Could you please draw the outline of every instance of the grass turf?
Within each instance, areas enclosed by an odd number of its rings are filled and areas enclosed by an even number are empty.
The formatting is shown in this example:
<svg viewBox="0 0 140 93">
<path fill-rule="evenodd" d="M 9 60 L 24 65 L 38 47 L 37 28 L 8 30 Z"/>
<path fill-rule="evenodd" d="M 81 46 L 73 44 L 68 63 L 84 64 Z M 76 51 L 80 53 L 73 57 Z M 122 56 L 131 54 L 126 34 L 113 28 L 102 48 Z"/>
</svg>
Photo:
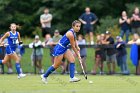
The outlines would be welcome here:
<svg viewBox="0 0 140 93">
<path fill-rule="evenodd" d="M 68 75 L 51 75 L 48 80 L 48 84 L 44 84 L 41 82 L 40 75 L 29 75 L 26 77 L 18 80 L 16 75 L 8 75 L 4 74 L 6 75 L 0 75 L 0 93 L 44 93 L 42 92 L 47 93 L 139 93 L 140 89 L 139 87 L 140 85 L 140 77 L 131 75 L 129 76 L 123 76 L 119 75 L 109 76 L 106 75 L 102 76 L 97 75 L 95 76 L 88 75 L 88 80 L 85 80 L 83 76 L 81 75 L 77 75 L 78 78 L 82 78 L 80 82 L 72 83 L 68 83 L 69 77 Z M 89 81 L 93 81 L 92 85 L 91 83 L 90 85 Z"/>
</svg>

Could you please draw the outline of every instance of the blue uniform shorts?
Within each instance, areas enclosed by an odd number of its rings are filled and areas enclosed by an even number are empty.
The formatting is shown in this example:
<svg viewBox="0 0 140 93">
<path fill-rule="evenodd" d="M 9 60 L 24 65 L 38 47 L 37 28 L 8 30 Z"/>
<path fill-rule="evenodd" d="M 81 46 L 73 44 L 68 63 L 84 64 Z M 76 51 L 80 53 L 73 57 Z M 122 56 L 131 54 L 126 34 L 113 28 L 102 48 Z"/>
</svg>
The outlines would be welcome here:
<svg viewBox="0 0 140 93">
<path fill-rule="evenodd" d="M 16 46 L 8 46 L 10 45 L 6 46 L 6 54 L 9 55 L 14 53 L 16 49 Z"/>
<path fill-rule="evenodd" d="M 62 46 L 58 44 L 54 47 L 53 55 L 52 53 L 53 56 L 58 56 L 63 54 L 67 51 L 68 47 L 65 47 L 65 48 Z"/>
</svg>

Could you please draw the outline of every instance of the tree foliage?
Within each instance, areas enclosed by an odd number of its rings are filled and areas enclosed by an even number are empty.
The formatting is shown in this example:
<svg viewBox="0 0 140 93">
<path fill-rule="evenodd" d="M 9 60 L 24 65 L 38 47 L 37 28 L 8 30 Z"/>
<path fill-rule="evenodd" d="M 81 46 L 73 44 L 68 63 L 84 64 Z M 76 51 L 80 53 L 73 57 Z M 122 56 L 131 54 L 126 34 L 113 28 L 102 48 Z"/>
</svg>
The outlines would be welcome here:
<svg viewBox="0 0 140 93">
<path fill-rule="evenodd" d="M 54 14 L 53 15 L 52 28 L 52 30 L 57 29 L 58 29 L 62 32 L 64 32 L 71 26 L 71 22 L 76 19 L 84 12 L 84 8 L 87 6 L 91 7 L 91 11 L 95 13 L 98 17 L 99 19 L 97 29 L 98 32 L 103 30 L 101 30 L 105 22 L 102 21 L 108 20 L 107 18 L 114 20 L 118 18 L 119 17 L 122 10 L 126 10 L 130 13 L 132 12 L 132 8 L 133 8 L 138 5 L 139 7 L 139 0 L 119 0 L 121 1 L 115 0 L 0 0 L 0 33 L 3 33 L 9 30 L 9 24 L 14 22 L 20 25 L 22 27 L 19 30 L 22 36 L 32 36 L 40 31 L 39 26 L 40 28 L 40 24 L 39 20 L 40 16 L 43 12 L 43 9 L 46 7 L 50 8 L 50 13 Z"/>
</svg>

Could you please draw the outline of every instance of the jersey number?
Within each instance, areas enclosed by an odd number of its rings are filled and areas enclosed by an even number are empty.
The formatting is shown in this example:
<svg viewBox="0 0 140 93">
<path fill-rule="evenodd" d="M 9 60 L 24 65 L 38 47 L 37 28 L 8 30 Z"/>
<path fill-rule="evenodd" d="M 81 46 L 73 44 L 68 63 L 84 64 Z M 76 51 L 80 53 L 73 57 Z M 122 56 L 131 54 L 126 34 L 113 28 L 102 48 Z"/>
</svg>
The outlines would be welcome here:
<svg viewBox="0 0 140 93">
<path fill-rule="evenodd" d="M 16 44 L 16 39 L 13 39 L 13 44 Z"/>
</svg>

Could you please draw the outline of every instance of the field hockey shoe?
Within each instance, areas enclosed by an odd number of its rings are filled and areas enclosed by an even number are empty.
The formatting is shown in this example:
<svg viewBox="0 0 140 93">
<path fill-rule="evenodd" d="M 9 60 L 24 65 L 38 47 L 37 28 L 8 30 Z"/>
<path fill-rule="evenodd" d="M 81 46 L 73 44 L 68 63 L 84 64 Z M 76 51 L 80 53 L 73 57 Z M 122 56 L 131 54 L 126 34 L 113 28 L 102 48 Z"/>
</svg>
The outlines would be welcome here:
<svg viewBox="0 0 140 93">
<path fill-rule="evenodd" d="M 44 74 L 42 74 L 41 77 L 42 82 L 45 84 L 47 84 L 47 80 L 44 76 Z"/>
<path fill-rule="evenodd" d="M 77 82 L 81 80 L 75 77 L 72 78 L 71 77 L 69 81 L 72 82 Z"/>
<path fill-rule="evenodd" d="M 18 79 L 22 78 L 26 76 L 27 75 L 22 73 L 18 75 Z"/>
</svg>

